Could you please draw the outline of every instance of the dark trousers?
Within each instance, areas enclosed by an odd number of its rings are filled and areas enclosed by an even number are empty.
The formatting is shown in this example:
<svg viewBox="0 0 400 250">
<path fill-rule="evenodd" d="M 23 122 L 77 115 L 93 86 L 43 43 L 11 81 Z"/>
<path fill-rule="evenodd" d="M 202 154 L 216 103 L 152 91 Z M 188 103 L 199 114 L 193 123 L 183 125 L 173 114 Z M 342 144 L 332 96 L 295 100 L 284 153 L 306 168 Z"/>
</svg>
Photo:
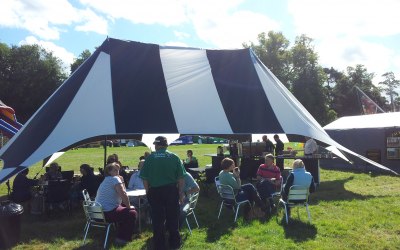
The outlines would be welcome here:
<svg viewBox="0 0 400 250">
<path fill-rule="evenodd" d="M 237 195 L 236 196 L 236 200 L 239 201 L 239 202 L 247 199 L 252 203 L 254 202 L 256 204 L 264 210 L 266 209 L 266 207 L 265 203 L 263 203 L 256 189 L 252 184 L 248 183 L 243 185 L 242 185 Z"/>
<path fill-rule="evenodd" d="M 135 210 L 126 207 L 120 206 L 111 211 L 105 212 L 104 213 L 107 222 L 113 222 L 118 223 L 117 232 L 117 238 L 127 241 L 130 241 L 132 237 L 135 225 L 136 218 L 137 214 Z"/>
<path fill-rule="evenodd" d="M 276 165 L 280 170 L 281 174 L 284 170 L 284 159 L 276 158 Z"/>
<path fill-rule="evenodd" d="M 153 239 L 154 245 L 156 250 L 161 250 L 166 249 L 165 242 L 165 228 L 167 228 L 169 235 L 169 244 L 170 248 L 180 248 L 181 240 L 179 232 L 179 215 L 180 211 L 179 202 L 179 195 L 178 188 L 174 185 L 169 185 L 155 188 L 150 188 L 147 196 L 151 209 L 151 213 L 153 229 Z"/>
<path fill-rule="evenodd" d="M 257 184 L 257 190 L 259 194 L 262 199 L 272 198 L 272 194 L 274 193 L 276 189 L 275 185 L 267 181 L 262 181 Z"/>
</svg>

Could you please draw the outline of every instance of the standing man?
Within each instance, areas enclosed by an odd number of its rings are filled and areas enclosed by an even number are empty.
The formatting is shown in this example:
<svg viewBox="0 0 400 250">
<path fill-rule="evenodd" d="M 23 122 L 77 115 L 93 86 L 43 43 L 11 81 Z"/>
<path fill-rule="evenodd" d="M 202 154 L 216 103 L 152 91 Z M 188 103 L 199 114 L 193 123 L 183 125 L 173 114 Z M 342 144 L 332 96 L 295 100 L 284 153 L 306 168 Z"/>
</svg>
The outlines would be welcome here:
<svg viewBox="0 0 400 250">
<path fill-rule="evenodd" d="M 179 211 L 180 209 L 179 202 L 183 202 L 184 195 L 183 191 L 185 170 L 178 156 L 171 152 L 167 151 L 167 137 L 159 136 L 155 138 L 154 144 L 156 151 L 147 157 L 144 163 L 143 169 L 141 171 L 140 176 L 143 180 L 143 182 L 151 209 L 151 213 L 153 229 L 153 238 L 155 249 L 160 250 L 166 249 L 165 242 L 165 226 L 169 232 L 169 246 L 172 250 L 180 248 L 181 242 L 179 231 Z"/>
<path fill-rule="evenodd" d="M 284 147 L 284 143 L 282 142 L 277 134 L 275 134 L 274 137 L 274 139 L 276 143 L 275 152 L 275 156 L 282 155 L 283 153 Z M 284 169 L 284 159 L 280 158 L 276 158 L 276 164 L 279 168 L 281 173 L 283 173 Z"/>
<path fill-rule="evenodd" d="M 317 153 L 318 147 L 318 146 L 315 140 L 309 137 L 305 136 L 306 144 L 305 142 L 304 149 L 304 155 L 309 156 L 314 154 Z"/>
<path fill-rule="evenodd" d="M 265 135 L 262 137 L 263 143 L 264 141 L 266 145 L 265 146 L 265 152 L 272 153 L 274 152 L 275 146 L 268 138 L 267 135 Z"/>
<path fill-rule="evenodd" d="M 312 155 L 316 154 L 318 151 L 318 146 L 315 140 L 310 137 L 305 136 L 306 144 L 305 142 L 304 149 L 304 153 L 305 159 L 304 157 L 303 162 L 305 166 L 306 171 L 310 172 L 317 184 L 318 182 L 319 184 L 319 160 Z"/>
</svg>

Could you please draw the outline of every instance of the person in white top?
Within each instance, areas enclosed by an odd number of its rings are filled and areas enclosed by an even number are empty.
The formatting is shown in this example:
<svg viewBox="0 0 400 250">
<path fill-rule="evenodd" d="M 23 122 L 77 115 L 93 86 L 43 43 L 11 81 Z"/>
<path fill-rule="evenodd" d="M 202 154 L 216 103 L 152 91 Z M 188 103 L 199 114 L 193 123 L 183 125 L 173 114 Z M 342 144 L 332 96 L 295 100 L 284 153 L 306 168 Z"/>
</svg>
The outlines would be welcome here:
<svg viewBox="0 0 400 250">
<path fill-rule="evenodd" d="M 306 136 L 306 138 L 305 136 L 306 142 L 304 146 L 304 155 L 311 155 L 317 153 L 318 147 L 318 146 L 315 140 L 311 138 Z"/>
<path fill-rule="evenodd" d="M 123 178 L 119 174 L 119 164 L 114 162 L 115 163 L 109 163 L 104 169 L 105 180 L 99 186 L 95 200 L 102 205 L 103 210 L 105 217 L 108 222 L 118 222 L 116 242 L 118 244 L 125 244 L 130 241 L 131 241 L 137 214 L 135 209 L 130 207 L 130 202 L 123 183 Z"/>
</svg>

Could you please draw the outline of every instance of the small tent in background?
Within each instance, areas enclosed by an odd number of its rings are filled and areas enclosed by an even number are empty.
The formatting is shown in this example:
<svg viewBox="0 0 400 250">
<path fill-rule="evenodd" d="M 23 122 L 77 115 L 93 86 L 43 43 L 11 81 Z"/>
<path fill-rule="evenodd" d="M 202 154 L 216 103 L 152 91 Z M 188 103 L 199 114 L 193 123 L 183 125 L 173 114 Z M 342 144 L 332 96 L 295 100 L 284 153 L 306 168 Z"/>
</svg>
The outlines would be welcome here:
<svg viewBox="0 0 400 250">
<path fill-rule="evenodd" d="M 331 138 L 347 148 L 361 155 L 363 155 L 397 172 L 400 172 L 400 111 L 393 113 L 385 113 L 366 115 L 342 117 L 324 127 L 325 131 L 329 134 Z M 354 157 L 352 165 L 341 160 L 320 163 L 328 167 L 339 167 L 365 169 L 369 166 L 364 162 Z"/>
<path fill-rule="evenodd" d="M 3 140 L 3 136 L 5 136 L 8 138 L 10 138 L 15 135 L 22 126 L 17 120 L 15 113 L 15 111 L 10 107 L 6 105 L 0 100 L 0 133 Z M 0 145 L 3 146 L 3 144 Z"/>
<path fill-rule="evenodd" d="M 79 141 L 94 137 L 103 137 L 109 135 L 138 134 L 234 135 L 236 136 L 266 133 L 274 133 L 297 134 L 311 137 L 350 153 L 353 153 L 331 139 L 323 129 L 309 113 L 271 72 L 264 66 L 250 49 L 228 50 L 209 50 L 190 48 L 169 47 L 108 38 L 54 93 L 0 152 L 0 157 L 5 163 L 0 175 L 0 183 L 25 168 Z M 377 166 L 386 169 L 384 166 L 370 162 Z"/>
</svg>

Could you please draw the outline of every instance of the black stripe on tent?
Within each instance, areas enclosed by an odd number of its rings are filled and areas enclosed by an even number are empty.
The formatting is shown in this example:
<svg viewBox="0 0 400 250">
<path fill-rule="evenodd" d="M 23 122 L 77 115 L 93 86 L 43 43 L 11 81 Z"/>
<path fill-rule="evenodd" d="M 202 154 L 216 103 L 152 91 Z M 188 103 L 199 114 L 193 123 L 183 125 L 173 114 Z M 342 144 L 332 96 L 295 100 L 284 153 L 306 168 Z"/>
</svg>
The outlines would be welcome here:
<svg viewBox="0 0 400 250">
<path fill-rule="evenodd" d="M 281 133 L 283 130 L 270 104 L 264 91 L 255 69 L 248 48 L 241 50 L 207 50 L 207 55 L 216 87 L 221 101 L 231 126 L 234 133 Z M 278 112 L 284 112 L 284 110 L 279 110 Z"/>
<path fill-rule="evenodd" d="M 85 61 L 69 79 L 67 79 L 40 110 L 13 142 L 0 158 L 4 160 L 4 168 L 21 166 L 24 161 L 31 156 L 46 139 L 57 125 L 72 101 L 82 84 L 100 52 L 97 50 L 92 56 Z"/>
<path fill-rule="evenodd" d="M 110 46 L 113 96 L 115 120 L 117 133 L 177 133 L 177 128 L 168 95 L 161 63 L 159 49 L 159 45 L 147 44 L 110 39 Z"/>
</svg>

